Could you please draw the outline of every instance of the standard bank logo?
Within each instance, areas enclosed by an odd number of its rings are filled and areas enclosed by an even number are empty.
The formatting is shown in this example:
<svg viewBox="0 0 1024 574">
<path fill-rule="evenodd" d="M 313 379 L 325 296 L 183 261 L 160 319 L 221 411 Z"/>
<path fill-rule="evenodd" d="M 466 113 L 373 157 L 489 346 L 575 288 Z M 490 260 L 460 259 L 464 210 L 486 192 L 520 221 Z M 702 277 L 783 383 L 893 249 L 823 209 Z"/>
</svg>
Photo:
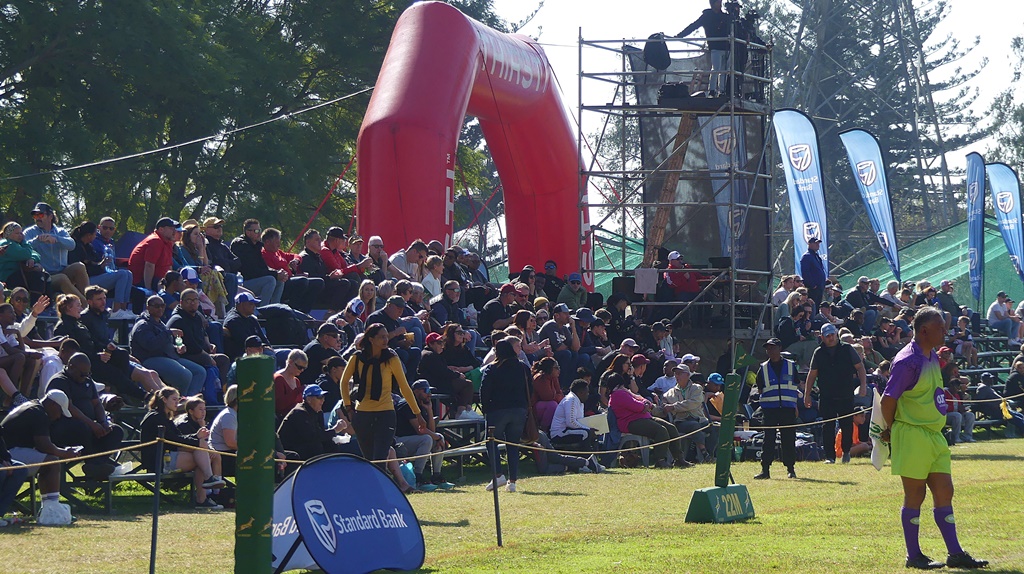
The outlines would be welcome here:
<svg viewBox="0 0 1024 574">
<path fill-rule="evenodd" d="M 877 168 L 875 162 L 870 160 L 860 162 L 855 166 L 860 180 L 864 186 L 869 187 L 875 183 L 877 179 Z"/>
<path fill-rule="evenodd" d="M 968 195 L 969 205 L 972 206 L 974 205 L 978 198 L 979 191 L 979 187 L 978 182 L 971 182 L 968 187 Z"/>
<path fill-rule="evenodd" d="M 978 253 L 977 248 L 969 248 L 968 257 L 969 255 L 969 269 L 973 270 L 977 269 L 978 261 Z"/>
<path fill-rule="evenodd" d="M 712 131 L 714 146 L 720 152 L 725 155 L 729 155 L 736 149 L 736 139 L 732 125 L 724 125 L 716 128 Z"/>
<path fill-rule="evenodd" d="M 326 549 L 333 554 L 337 551 L 337 540 L 333 525 L 324 505 L 320 500 L 315 499 L 306 501 L 304 505 L 306 512 L 317 538 Z"/>
<path fill-rule="evenodd" d="M 889 240 L 886 232 L 878 232 L 877 237 L 879 244 L 882 250 L 887 252 L 889 249 Z"/>
<path fill-rule="evenodd" d="M 813 161 L 813 153 L 809 144 L 796 144 L 788 148 L 789 157 L 792 167 L 799 171 L 806 171 L 810 166 Z"/>
<path fill-rule="evenodd" d="M 996 196 L 996 201 L 998 209 L 1004 213 L 1010 213 L 1013 209 L 1015 204 L 1014 200 L 1013 193 L 1006 191 L 1002 192 L 998 192 Z"/>
<path fill-rule="evenodd" d="M 821 239 L 820 223 L 816 222 L 805 222 L 803 226 L 803 234 L 805 242 L 809 242 L 809 240 L 813 238 L 817 238 Z"/>
</svg>

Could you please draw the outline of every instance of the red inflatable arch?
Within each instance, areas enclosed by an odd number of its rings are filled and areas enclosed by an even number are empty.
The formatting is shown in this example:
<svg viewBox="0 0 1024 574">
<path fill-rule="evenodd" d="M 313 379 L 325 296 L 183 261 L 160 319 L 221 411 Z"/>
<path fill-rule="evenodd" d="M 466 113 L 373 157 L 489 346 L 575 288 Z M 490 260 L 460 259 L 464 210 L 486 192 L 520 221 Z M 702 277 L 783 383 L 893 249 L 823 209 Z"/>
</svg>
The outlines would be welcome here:
<svg viewBox="0 0 1024 574">
<path fill-rule="evenodd" d="M 413 4 L 398 20 L 357 140 L 358 181 L 357 214 L 360 232 L 381 235 L 391 252 L 406 246 L 416 238 L 443 240 L 446 246 L 452 243 L 455 151 L 465 115 L 477 116 L 503 185 L 510 270 L 517 271 L 529 263 L 541 270 L 544 260 L 554 259 L 563 273 L 592 267 L 589 235 L 584 242 L 583 258 L 580 262 L 581 232 L 588 216 L 578 205 L 581 165 L 573 130 L 557 93 L 552 70 L 543 50 L 528 37 L 496 32 L 441 1 Z"/>
</svg>

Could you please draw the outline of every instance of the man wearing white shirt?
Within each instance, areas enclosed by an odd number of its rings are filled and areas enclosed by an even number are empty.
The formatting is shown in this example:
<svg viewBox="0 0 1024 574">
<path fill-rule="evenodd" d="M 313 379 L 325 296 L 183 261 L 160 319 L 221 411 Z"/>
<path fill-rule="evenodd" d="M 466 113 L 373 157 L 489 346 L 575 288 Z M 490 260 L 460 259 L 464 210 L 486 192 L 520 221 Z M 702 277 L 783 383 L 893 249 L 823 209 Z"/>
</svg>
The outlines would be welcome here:
<svg viewBox="0 0 1024 574">
<path fill-rule="evenodd" d="M 569 392 L 558 405 L 552 419 L 550 430 L 550 439 L 553 445 L 566 444 L 580 444 L 579 450 L 588 451 L 596 451 L 596 432 L 581 422 L 584 414 L 584 403 L 589 396 L 589 384 L 580 378 L 572 382 Z"/>
</svg>

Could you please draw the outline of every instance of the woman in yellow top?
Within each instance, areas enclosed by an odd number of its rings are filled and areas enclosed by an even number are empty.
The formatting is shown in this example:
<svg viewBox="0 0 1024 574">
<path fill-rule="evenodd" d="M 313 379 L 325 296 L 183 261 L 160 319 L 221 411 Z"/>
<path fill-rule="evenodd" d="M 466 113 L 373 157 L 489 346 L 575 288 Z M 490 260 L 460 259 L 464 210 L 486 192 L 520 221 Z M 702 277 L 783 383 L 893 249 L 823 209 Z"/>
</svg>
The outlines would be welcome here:
<svg viewBox="0 0 1024 574">
<path fill-rule="evenodd" d="M 392 394 L 396 385 L 416 415 L 416 427 L 422 430 L 426 425 L 420 414 L 416 398 L 408 383 L 399 357 L 388 346 L 388 333 L 383 324 L 377 323 L 368 326 L 359 345 L 359 351 L 350 358 L 341 379 L 341 390 L 343 402 L 361 451 L 368 460 L 383 461 L 388 458 L 388 452 L 393 441 L 396 424 L 396 416 Z M 356 404 L 354 413 L 351 406 L 354 400 Z M 384 463 L 378 463 L 381 468 L 385 468 Z"/>
</svg>

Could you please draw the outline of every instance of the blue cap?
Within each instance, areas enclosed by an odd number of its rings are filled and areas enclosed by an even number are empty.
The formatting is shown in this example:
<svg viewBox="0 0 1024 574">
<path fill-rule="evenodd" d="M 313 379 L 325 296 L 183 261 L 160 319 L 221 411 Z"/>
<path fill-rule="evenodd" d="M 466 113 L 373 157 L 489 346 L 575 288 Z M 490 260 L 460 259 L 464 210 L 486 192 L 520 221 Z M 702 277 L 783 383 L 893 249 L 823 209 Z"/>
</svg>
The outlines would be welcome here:
<svg viewBox="0 0 1024 574">
<path fill-rule="evenodd" d="M 238 293 L 235 298 L 235 304 L 246 303 L 252 303 L 259 304 L 260 300 L 256 298 L 248 292 L 243 292 Z"/>
<path fill-rule="evenodd" d="M 582 282 L 582 277 L 580 273 L 573 273 L 569 275 L 568 280 L 570 282 Z"/>
<path fill-rule="evenodd" d="M 199 283 L 200 281 L 199 275 L 195 269 L 190 267 L 183 267 L 180 272 L 181 278 L 187 282 L 194 283 Z"/>
<path fill-rule="evenodd" d="M 316 384 L 312 384 L 304 387 L 303 392 L 303 398 L 314 397 L 320 397 L 326 394 L 324 390 L 320 386 Z"/>
<path fill-rule="evenodd" d="M 352 298 L 346 306 L 347 310 L 354 315 L 360 315 L 364 312 L 365 308 L 365 303 L 361 299 L 357 298 Z"/>
<path fill-rule="evenodd" d="M 836 326 L 830 323 L 824 325 L 821 329 L 821 336 L 835 335 L 839 332 Z"/>
<path fill-rule="evenodd" d="M 420 379 L 411 384 L 411 390 L 422 390 L 430 393 L 431 390 L 429 382 L 425 379 Z"/>
<path fill-rule="evenodd" d="M 557 313 L 568 313 L 571 311 L 565 303 L 558 303 L 551 311 L 552 314 Z"/>
<path fill-rule="evenodd" d="M 163 217 L 158 220 L 154 228 L 169 227 L 173 227 L 177 231 L 184 231 L 180 223 L 172 218 L 168 217 Z"/>
<path fill-rule="evenodd" d="M 720 373 L 714 372 L 709 375 L 707 381 L 721 385 L 725 384 L 724 378 Z"/>
</svg>

